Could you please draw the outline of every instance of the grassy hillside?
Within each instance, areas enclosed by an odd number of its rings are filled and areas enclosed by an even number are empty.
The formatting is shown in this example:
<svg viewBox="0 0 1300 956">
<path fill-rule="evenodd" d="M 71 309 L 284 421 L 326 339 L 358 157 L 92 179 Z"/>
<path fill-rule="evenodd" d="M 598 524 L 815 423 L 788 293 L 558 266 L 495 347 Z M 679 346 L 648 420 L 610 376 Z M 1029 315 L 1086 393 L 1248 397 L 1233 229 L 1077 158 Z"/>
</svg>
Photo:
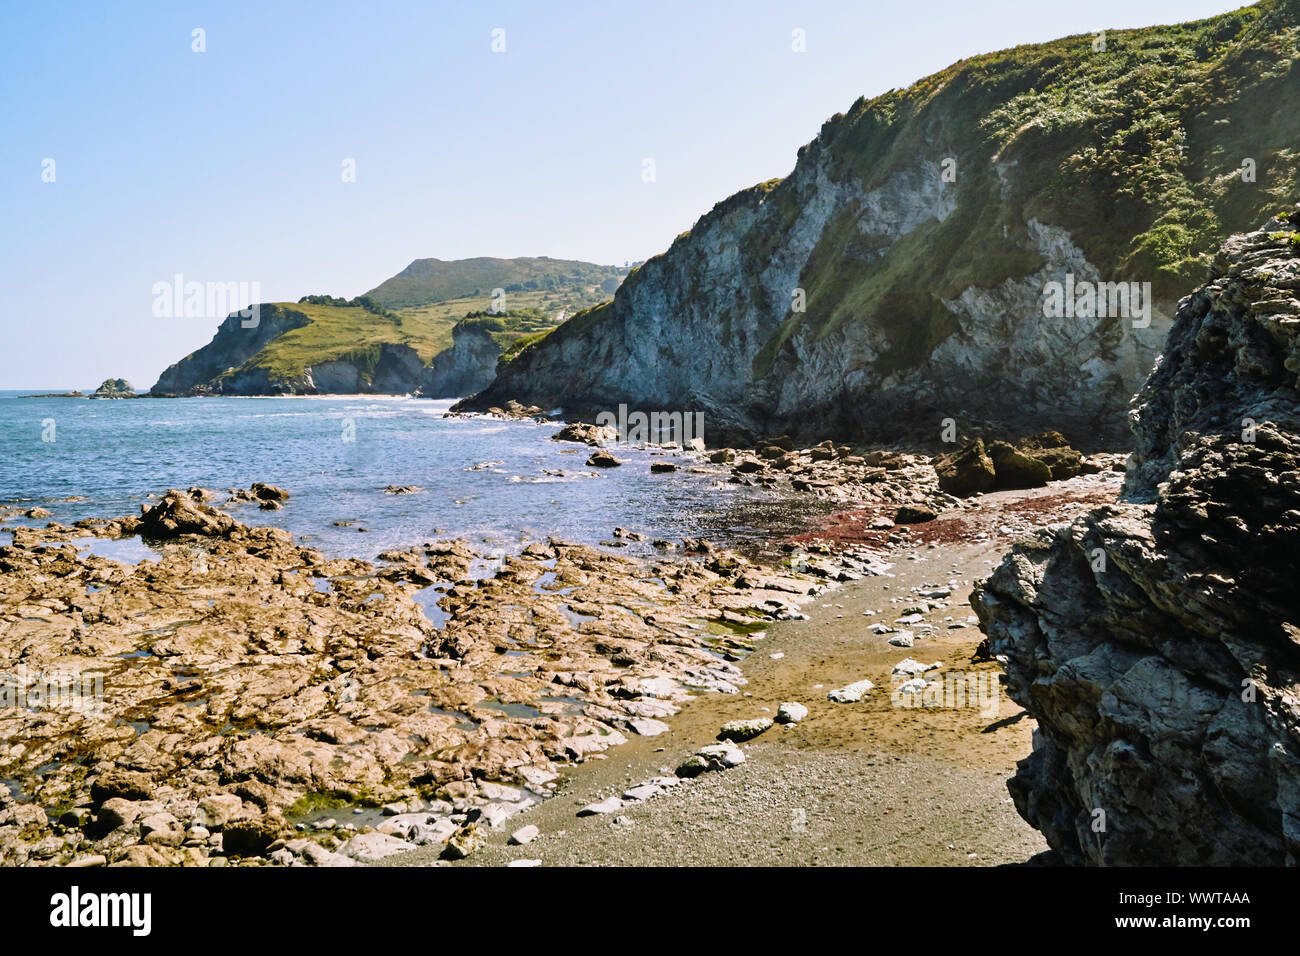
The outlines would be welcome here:
<svg viewBox="0 0 1300 956">
<path fill-rule="evenodd" d="M 371 294 L 348 300 L 327 295 L 309 295 L 295 303 L 264 303 L 262 333 L 250 348 L 243 328 L 222 326 L 213 342 L 164 372 L 165 392 L 187 393 L 193 387 L 229 380 L 246 372 L 265 371 L 270 382 L 292 382 L 310 367 L 333 361 L 350 362 L 367 374 L 374 371 L 383 345 L 402 345 L 412 348 L 426 367 L 441 352 L 453 346 L 452 329 L 460 322 L 483 325 L 502 349 L 512 348 L 521 339 L 536 340 L 569 316 L 609 299 L 626 269 L 542 258 L 523 260 L 485 259 L 446 263 L 423 259 L 390 282 L 412 278 L 419 285 L 422 264 L 435 263 L 437 275 L 423 285 L 423 296 L 469 287 L 469 293 L 394 310 Z M 499 287 L 506 290 L 502 314 L 490 314 L 501 302 L 490 294 Z"/>
<path fill-rule="evenodd" d="M 546 257 L 527 257 L 513 259 L 481 258 L 447 261 L 429 258 L 416 260 L 400 273 L 377 286 L 366 294 L 387 307 L 398 310 L 469 298 L 490 298 L 493 289 L 502 288 L 507 294 L 552 293 L 554 297 L 594 297 L 596 302 L 611 296 L 627 271 L 623 268 L 570 260 L 559 260 Z M 583 301 L 573 304 L 578 309 L 593 302 Z M 515 308 L 515 302 L 508 302 L 508 308 Z M 526 308 L 541 304 L 529 302 Z"/>
<path fill-rule="evenodd" d="M 270 341 L 259 353 L 242 365 L 241 369 L 266 368 L 272 379 L 287 380 L 298 376 L 305 368 L 330 361 L 350 361 L 363 368 L 372 368 L 382 344 L 400 344 L 412 347 L 426 366 L 440 352 L 452 345 L 452 329 L 458 322 L 486 330 L 504 351 L 522 338 L 538 336 L 559 325 L 555 315 L 522 306 L 497 315 L 488 313 L 489 300 L 465 299 L 439 304 L 438 309 L 414 310 L 402 314 L 374 312 L 359 306 L 326 305 L 317 303 L 275 303 L 276 308 L 305 315 L 309 324 L 291 330 Z"/>
<path fill-rule="evenodd" d="M 423 340 L 438 346 L 437 350 L 451 346 L 451 328 L 468 315 L 489 312 L 494 302 L 489 294 L 456 298 L 397 310 L 405 327 L 420 335 Z M 544 291 L 507 292 L 505 313 L 524 315 L 536 313 L 547 317 L 549 324 L 555 324 L 555 317 L 561 313 L 566 318 L 592 306 L 608 300 L 612 295 L 599 287 L 584 288 Z"/>
</svg>

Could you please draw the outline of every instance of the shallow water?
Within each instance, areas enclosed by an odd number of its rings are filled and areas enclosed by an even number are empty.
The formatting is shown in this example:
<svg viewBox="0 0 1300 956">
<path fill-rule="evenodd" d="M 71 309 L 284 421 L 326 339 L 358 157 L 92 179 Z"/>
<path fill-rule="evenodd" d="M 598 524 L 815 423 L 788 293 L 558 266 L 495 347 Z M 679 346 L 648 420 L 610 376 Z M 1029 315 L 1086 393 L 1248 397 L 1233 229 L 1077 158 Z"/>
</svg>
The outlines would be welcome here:
<svg viewBox="0 0 1300 956">
<path fill-rule="evenodd" d="M 8 518 L 8 526 L 136 514 L 152 493 L 198 485 L 218 492 L 213 502 L 246 523 L 281 526 L 329 554 L 370 557 L 383 550 L 445 537 L 464 537 L 480 551 L 499 555 L 550 535 L 590 544 L 609 539 L 616 525 L 669 539 L 696 535 L 737 541 L 766 534 L 753 509 L 779 506 L 772 493 L 725 483 L 725 475 L 649 474 L 649 463 L 662 453 L 627 447 L 613 449 L 626 465 L 603 470 L 585 468 L 588 446 L 550 441 L 559 424 L 442 417 L 452 402 L 386 396 L 100 400 L 19 397 L 24 393 L 0 391 L 0 505 L 48 508 L 53 519 Z M 224 504 L 227 488 L 246 488 L 256 480 L 282 486 L 293 495 L 281 511 L 261 511 L 252 503 Z M 143 546 L 99 540 L 89 544 L 95 553 L 125 561 L 154 556 Z M 423 490 L 407 496 L 383 493 L 387 485 L 417 485 Z M 648 543 L 631 543 L 626 552 L 649 552 Z"/>
</svg>

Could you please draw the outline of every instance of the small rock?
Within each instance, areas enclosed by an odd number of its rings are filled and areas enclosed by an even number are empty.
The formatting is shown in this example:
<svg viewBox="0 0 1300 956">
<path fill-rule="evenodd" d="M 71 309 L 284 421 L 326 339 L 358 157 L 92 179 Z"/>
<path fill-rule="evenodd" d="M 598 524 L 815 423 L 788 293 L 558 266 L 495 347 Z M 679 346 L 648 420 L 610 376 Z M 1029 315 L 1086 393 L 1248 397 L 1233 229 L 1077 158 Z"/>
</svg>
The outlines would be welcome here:
<svg viewBox="0 0 1300 956">
<path fill-rule="evenodd" d="M 486 840 L 475 823 L 469 823 L 459 829 L 448 839 L 446 847 L 442 855 L 446 859 L 457 860 L 466 858 L 479 849 L 485 844 Z"/>
<path fill-rule="evenodd" d="M 891 675 L 900 675 L 911 677 L 923 674 L 928 668 L 923 664 L 910 658 L 906 658 L 893 667 L 891 671 Z"/>
<path fill-rule="evenodd" d="M 508 842 L 512 845 L 525 845 L 536 839 L 540 834 L 539 828 L 535 825 L 527 825 L 514 832 L 510 837 Z"/>
<path fill-rule="evenodd" d="M 706 746 L 679 764 L 675 772 L 678 777 L 694 777 L 706 772 L 733 768 L 746 760 L 743 752 L 730 741 L 718 744 Z"/>
<path fill-rule="evenodd" d="M 770 728 L 773 724 L 773 719 L 765 717 L 746 720 L 735 720 L 724 724 L 717 736 L 719 740 L 729 740 L 741 742 L 755 738 Z"/>
<path fill-rule="evenodd" d="M 850 703 L 859 701 L 869 691 L 875 687 L 874 683 L 869 680 L 864 679 L 841 688 L 833 690 L 827 694 L 828 700 L 838 703 Z"/>
<path fill-rule="evenodd" d="M 624 805 L 622 800 L 617 797 L 610 797 L 605 800 L 598 803 L 589 804 L 578 811 L 577 816 L 581 817 L 614 813 L 621 809 Z"/>
<path fill-rule="evenodd" d="M 805 705 L 795 702 L 784 702 L 779 705 L 776 722 L 784 724 L 795 724 L 807 718 L 809 711 Z"/>
<path fill-rule="evenodd" d="M 374 862 L 389 856 L 415 849 L 414 844 L 377 832 L 371 832 L 353 836 L 337 850 L 338 854 L 350 858 L 367 862 Z"/>
</svg>

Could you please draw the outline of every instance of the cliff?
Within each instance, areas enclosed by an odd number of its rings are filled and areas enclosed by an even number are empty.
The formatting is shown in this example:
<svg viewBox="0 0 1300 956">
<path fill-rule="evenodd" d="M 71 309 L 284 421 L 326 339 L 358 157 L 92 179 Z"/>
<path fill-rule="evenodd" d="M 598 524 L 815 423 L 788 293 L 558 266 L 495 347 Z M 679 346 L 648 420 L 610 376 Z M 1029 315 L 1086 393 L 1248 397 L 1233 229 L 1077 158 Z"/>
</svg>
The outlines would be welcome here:
<svg viewBox="0 0 1300 956">
<path fill-rule="evenodd" d="M 459 323 L 452 329 L 452 346 L 437 355 L 423 375 L 419 391 L 420 397 L 435 398 L 461 397 L 480 391 L 492 382 L 502 350 L 501 346 L 486 329 L 473 324 Z"/>
<path fill-rule="evenodd" d="M 1173 865 L 1295 864 L 1300 861 L 1300 590 L 1294 586 L 1300 543 L 1300 243 L 1300 209 L 1226 243 L 1212 265 L 1210 281 L 1181 303 L 1161 361 L 1133 403 L 1135 447 L 1123 500 L 1018 545 L 976 592 L 972 605 L 1005 667 L 1007 692 L 1038 721 L 1033 751 L 1008 785 L 1018 810 L 1066 863 Z"/>
<path fill-rule="evenodd" d="M 1222 239 L 1255 223 L 1297 186 L 1300 81 L 1294 54 L 1300 34 L 1298 4 L 1272 1 L 1198 23 L 1075 37 L 969 59 L 909 87 L 857 103 L 825 124 L 785 179 L 755 186 L 720 203 L 667 250 L 631 273 L 610 304 L 586 311 L 503 366 L 494 384 L 464 406 L 478 410 L 513 399 L 585 417 L 618 406 L 705 412 L 710 433 L 825 435 L 879 439 L 934 439 L 943 417 L 991 423 L 1019 434 L 1056 428 L 1083 445 L 1126 440 L 1126 403 L 1151 368 L 1180 294 L 1197 280 Z M 1074 290 L 1120 282 L 1141 298 L 1099 309 L 1050 308 L 1052 283 Z"/>
<path fill-rule="evenodd" d="M 230 395 L 351 393 L 366 392 L 402 394 L 418 391 L 432 397 L 455 397 L 484 388 L 493 378 L 498 354 L 518 340 L 547 332 L 568 314 L 607 299 L 625 269 L 542 257 L 533 259 L 419 260 L 366 295 L 350 300 L 324 295 L 307 296 L 296 303 L 261 303 L 257 320 L 234 313 L 223 321 L 211 342 L 165 370 L 151 391 L 153 395 L 225 394 Z M 485 328 L 469 331 L 465 323 L 477 321 Z M 393 311 L 385 302 L 412 303 Z"/>
</svg>

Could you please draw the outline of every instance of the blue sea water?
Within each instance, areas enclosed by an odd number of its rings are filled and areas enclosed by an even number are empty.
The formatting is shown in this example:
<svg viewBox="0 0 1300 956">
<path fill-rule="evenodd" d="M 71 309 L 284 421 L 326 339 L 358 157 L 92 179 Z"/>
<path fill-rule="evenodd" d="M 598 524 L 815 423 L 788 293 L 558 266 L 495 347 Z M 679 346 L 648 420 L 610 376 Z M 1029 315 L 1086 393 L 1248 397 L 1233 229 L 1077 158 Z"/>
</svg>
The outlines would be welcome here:
<svg viewBox="0 0 1300 956">
<path fill-rule="evenodd" d="M 42 506 L 59 522 L 137 513 L 149 494 L 197 485 L 219 492 L 213 502 L 246 523 L 279 526 L 332 555 L 372 556 L 380 551 L 444 537 L 465 537 L 481 551 L 500 554 L 549 535 L 591 544 L 609 538 L 615 525 L 670 539 L 702 535 L 731 544 L 765 537 L 778 524 L 792 527 L 786 504 L 765 491 L 725 483 L 724 476 L 686 473 L 649 474 L 650 449 L 614 448 L 624 467 L 604 470 L 585 468 L 588 446 L 549 440 L 559 425 L 485 418 L 444 418 L 451 402 L 380 396 L 96 400 L 28 397 L 35 391 L 0 390 L 0 505 Z M 260 480 L 292 492 L 283 510 L 266 512 L 250 504 L 223 506 L 227 489 L 245 488 Z M 421 486 L 419 494 L 393 496 L 382 491 L 389 484 Z M 5 525 L 41 526 L 47 521 L 13 517 Z"/>
</svg>

